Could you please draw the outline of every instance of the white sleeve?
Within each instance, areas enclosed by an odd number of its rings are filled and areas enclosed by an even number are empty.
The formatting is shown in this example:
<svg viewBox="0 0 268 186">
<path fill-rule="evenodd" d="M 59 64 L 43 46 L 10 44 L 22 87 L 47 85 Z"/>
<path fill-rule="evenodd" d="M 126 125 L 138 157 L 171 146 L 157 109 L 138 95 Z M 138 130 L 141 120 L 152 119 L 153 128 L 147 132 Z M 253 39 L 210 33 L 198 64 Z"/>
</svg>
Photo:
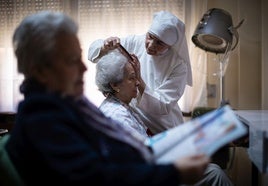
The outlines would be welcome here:
<svg viewBox="0 0 268 186">
<path fill-rule="evenodd" d="M 152 89 L 150 88 L 150 84 L 147 84 L 144 91 L 142 95 L 139 95 L 137 99 L 138 101 L 138 107 L 147 112 L 154 115 L 156 114 L 163 115 L 169 114 L 170 110 L 172 110 L 177 104 L 178 100 L 180 99 L 184 92 L 187 80 L 187 67 L 185 63 L 181 63 L 181 64 L 177 66 L 169 77 L 167 77 L 167 80 L 160 85 L 157 89 Z"/>
<path fill-rule="evenodd" d="M 88 60 L 94 63 L 97 63 L 98 60 L 97 59 L 99 56 L 101 48 L 103 45 L 104 40 L 100 39 L 99 39 L 95 41 L 90 45 L 88 52 Z"/>
</svg>

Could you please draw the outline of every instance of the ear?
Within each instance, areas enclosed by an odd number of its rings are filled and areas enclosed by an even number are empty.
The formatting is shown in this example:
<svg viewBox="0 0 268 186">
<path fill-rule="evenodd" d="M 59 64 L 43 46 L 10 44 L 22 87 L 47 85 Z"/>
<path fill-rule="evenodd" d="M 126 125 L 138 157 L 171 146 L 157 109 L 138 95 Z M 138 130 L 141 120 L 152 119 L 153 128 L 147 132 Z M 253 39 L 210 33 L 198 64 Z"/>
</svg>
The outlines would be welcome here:
<svg viewBox="0 0 268 186">
<path fill-rule="evenodd" d="M 49 74 L 48 70 L 45 68 L 41 69 L 43 68 L 32 68 L 32 74 L 34 78 L 35 78 L 40 82 L 45 84 L 47 81 L 50 75 Z"/>
<path fill-rule="evenodd" d="M 115 92 L 118 92 L 119 88 L 118 84 L 116 83 L 109 83 L 109 84 Z"/>
</svg>

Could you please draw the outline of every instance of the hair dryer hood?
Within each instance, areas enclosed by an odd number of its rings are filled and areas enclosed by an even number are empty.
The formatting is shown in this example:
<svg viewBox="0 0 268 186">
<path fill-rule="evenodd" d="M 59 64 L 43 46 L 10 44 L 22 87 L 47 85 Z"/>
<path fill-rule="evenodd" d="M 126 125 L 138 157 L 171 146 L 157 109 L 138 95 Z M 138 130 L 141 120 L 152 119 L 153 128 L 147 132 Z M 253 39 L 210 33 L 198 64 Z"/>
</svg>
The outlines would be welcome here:
<svg viewBox="0 0 268 186">
<path fill-rule="evenodd" d="M 194 35 L 192 36 L 192 40 L 195 45 L 203 50 L 215 53 L 225 53 L 225 52 L 227 48 L 228 47 L 233 45 L 233 38 L 236 40 L 234 46 L 232 47 L 232 51 L 235 48 L 238 42 L 238 34 L 236 28 L 233 27 L 233 24 L 231 15 L 226 11 L 222 9 L 214 8 L 213 9 L 209 9 L 203 16 L 196 28 Z M 239 26 L 243 23 L 241 22 Z"/>
</svg>

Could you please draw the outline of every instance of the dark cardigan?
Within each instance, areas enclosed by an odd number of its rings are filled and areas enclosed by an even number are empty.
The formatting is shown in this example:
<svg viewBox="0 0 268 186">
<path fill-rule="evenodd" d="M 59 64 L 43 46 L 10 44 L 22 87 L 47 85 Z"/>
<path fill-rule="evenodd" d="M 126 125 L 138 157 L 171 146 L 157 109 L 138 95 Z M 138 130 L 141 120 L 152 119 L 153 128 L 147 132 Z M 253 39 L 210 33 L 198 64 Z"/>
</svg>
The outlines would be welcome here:
<svg viewBox="0 0 268 186">
<path fill-rule="evenodd" d="M 53 185 L 57 184 L 62 185 L 139 185 L 165 185 L 179 185 L 178 174 L 173 165 L 156 165 L 147 163 L 137 151 L 129 145 L 108 136 L 90 126 L 90 122 L 100 122 L 94 118 L 102 117 L 102 122 L 113 122 L 107 118 L 92 104 L 89 106 L 93 116 L 91 121 L 85 121 L 73 102 L 72 98 L 63 98 L 56 94 L 52 94 L 44 93 L 43 86 L 33 81 L 25 83 L 22 88 L 25 98 L 19 105 L 16 118 L 16 122 L 6 147 L 10 157 L 22 178 L 27 185 Z"/>
</svg>

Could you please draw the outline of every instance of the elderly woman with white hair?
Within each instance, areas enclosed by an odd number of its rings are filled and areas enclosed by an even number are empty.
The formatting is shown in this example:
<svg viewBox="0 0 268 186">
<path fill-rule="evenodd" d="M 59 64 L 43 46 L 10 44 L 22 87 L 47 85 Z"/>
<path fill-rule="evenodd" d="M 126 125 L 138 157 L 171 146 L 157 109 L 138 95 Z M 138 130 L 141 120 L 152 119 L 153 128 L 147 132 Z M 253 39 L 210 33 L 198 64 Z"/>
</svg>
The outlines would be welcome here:
<svg viewBox="0 0 268 186">
<path fill-rule="evenodd" d="M 130 53 L 136 54 L 140 62 L 140 75 L 139 93 L 137 98 L 133 99 L 131 104 L 140 115 L 145 125 L 155 134 L 183 123 L 183 117 L 178 102 L 184 92 L 186 85 L 192 85 L 192 74 L 185 34 L 185 27 L 183 22 L 179 20 L 176 16 L 166 11 L 161 11 L 154 14 L 152 23 L 147 33 L 142 35 L 132 35 L 124 38 L 110 37 L 104 40 L 100 39 L 93 42 L 89 48 L 88 59 L 94 63 L 98 62 L 98 59 L 109 51 L 119 46 L 119 43 L 127 49 Z"/>
<path fill-rule="evenodd" d="M 95 81 L 98 88 L 103 94 L 106 98 L 101 104 L 99 108 L 106 116 L 111 118 L 117 121 L 131 132 L 135 136 L 138 138 L 145 138 L 149 136 L 150 132 L 146 126 L 144 125 L 142 121 L 129 104 L 133 98 L 136 98 L 138 91 L 138 87 L 140 83 L 137 78 L 136 74 L 131 62 L 122 54 L 118 50 L 114 50 L 100 59 L 96 66 L 96 72 Z M 133 54 L 133 60 L 135 57 Z"/>
</svg>

